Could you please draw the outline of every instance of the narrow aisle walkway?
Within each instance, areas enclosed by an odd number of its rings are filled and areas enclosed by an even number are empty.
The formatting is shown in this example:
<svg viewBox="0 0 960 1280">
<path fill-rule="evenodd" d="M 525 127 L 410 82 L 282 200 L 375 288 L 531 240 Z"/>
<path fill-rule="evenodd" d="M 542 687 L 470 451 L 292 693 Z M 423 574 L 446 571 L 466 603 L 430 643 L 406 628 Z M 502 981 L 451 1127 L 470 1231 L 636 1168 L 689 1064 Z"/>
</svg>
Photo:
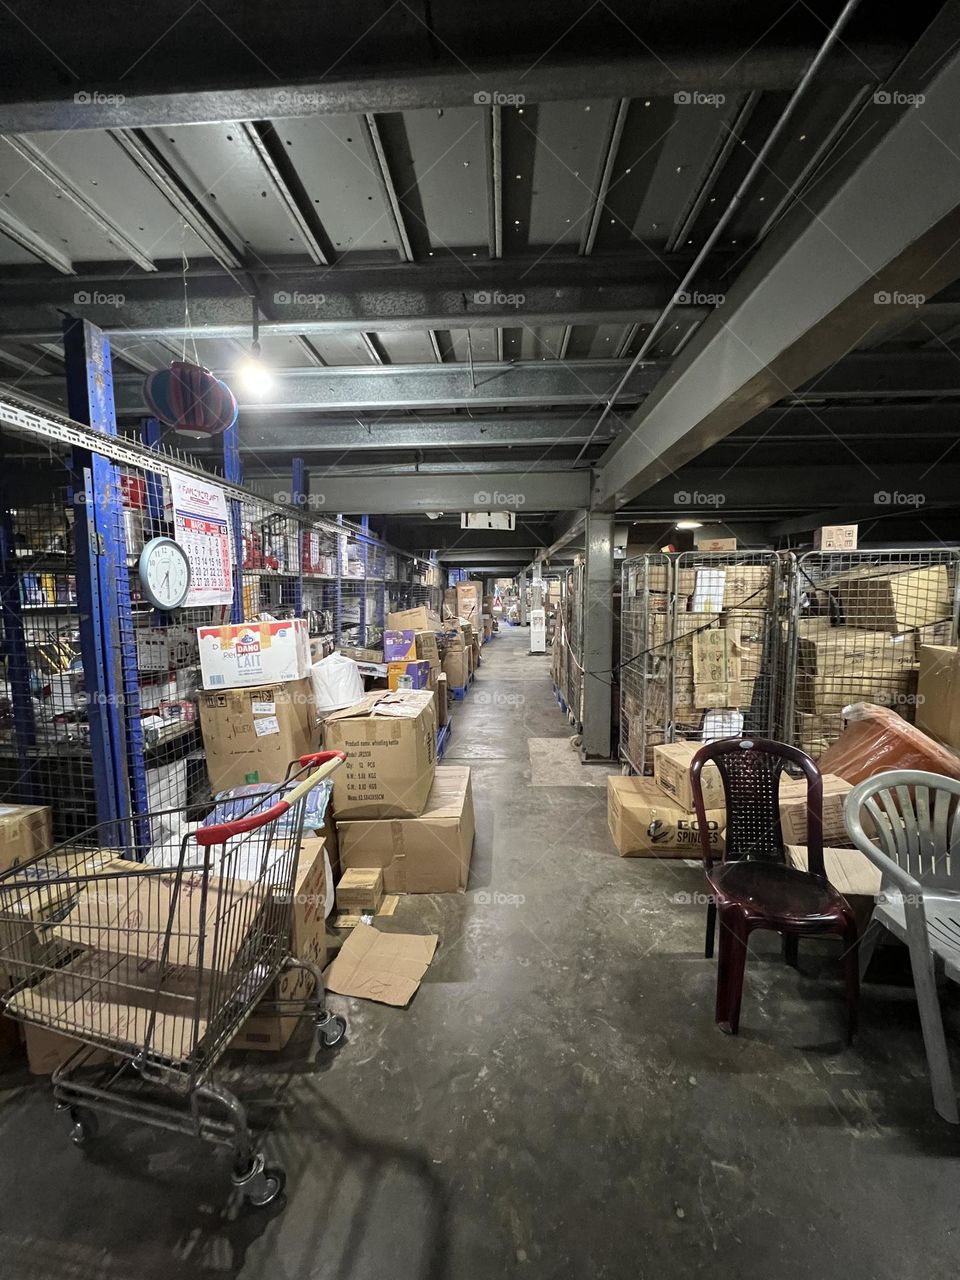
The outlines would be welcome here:
<svg viewBox="0 0 960 1280">
<path fill-rule="evenodd" d="M 808 1280 L 812 1250 L 827 1280 L 922 1280 L 952 1274 L 957 1142 L 930 1118 L 911 993 L 903 995 L 901 1026 L 871 1026 L 869 989 L 863 1011 L 868 1026 L 855 1052 L 836 1047 L 843 1016 L 829 953 L 820 979 L 818 954 L 804 955 L 800 976 L 780 963 L 773 949 L 750 967 L 742 1036 L 726 1038 L 712 1024 L 714 969 L 703 957 L 702 871 L 683 863 L 617 858 L 607 832 L 605 771 L 590 771 L 594 785 L 531 786 L 530 739 L 563 744 L 572 734 L 552 695 L 548 658 L 527 654 L 528 631 L 507 629 L 485 647 L 479 676 L 456 713 L 447 764 L 470 763 L 478 836 L 467 894 L 404 897 L 390 928 L 439 934 L 440 946 L 422 987 L 407 1010 L 337 999 L 350 1020 L 349 1040 L 338 1053 L 307 1066 L 302 1035 L 283 1055 L 248 1055 L 234 1082 L 269 1127 L 268 1149 L 287 1167 L 287 1205 L 280 1214 L 223 1216 L 227 1166 L 190 1141 L 119 1124 L 87 1155 L 69 1146 L 42 1084 L 0 1110 L 0 1143 L 24 1154 L 16 1182 L 0 1186 L 5 1210 L 0 1245 L 12 1276 L 48 1280 L 199 1280 L 212 1274 L 249 1280 L 484 1280 L 500 1277 L 686 1280 L 734 1271 L 746 1280 Z"/>
</svg>

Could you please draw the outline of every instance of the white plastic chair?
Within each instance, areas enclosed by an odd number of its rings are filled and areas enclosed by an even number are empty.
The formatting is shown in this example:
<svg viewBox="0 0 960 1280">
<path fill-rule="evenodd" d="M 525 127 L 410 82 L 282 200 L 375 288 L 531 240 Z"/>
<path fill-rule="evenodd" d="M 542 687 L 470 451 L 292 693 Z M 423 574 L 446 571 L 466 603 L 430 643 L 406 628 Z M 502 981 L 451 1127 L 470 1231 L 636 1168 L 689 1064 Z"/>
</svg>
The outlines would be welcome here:
<svg viewBox="0 0 960 1280">
<path fill-rule="evenodd" d="M 869 924 L 860 943 L 861 977 L 865 972 L 883 926 L 909 947 L 935 1108 L 951 1124 L 960 1121 L 936 985 L 936 969 L 941 965 L 947 978 L 960 984 L 960 782 L 924 771 L 893 770 L 866 779 L 852 790 L 845 803 L 845 825 L 855 844 L 882 872 L 882 885 Z M 864 830 L 874 831 L 878 844 Z"/>
</svg>

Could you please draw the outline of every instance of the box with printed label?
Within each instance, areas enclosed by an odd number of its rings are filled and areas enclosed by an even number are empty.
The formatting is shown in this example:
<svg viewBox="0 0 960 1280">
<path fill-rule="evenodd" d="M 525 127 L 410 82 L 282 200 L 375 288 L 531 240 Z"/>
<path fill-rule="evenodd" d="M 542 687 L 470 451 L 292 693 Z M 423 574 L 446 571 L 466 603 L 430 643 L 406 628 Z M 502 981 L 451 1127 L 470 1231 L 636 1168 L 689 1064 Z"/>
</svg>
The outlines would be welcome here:
<svg viewBox="0 0 960 1280">
<path fill-rule="evenodd" d="M 300 618 L 269 622 L 257 622 L 198 628 L 202 679 L 204 689 L 240 688 L 272 683 L 300 680 L 309 675 L 310 663 L 309 635 L 306 622 Z"/>
<path fill-rule="evenodd" d="M 693 787 L 690 777 L 690 767 L 694 757 L 704 744 L 696 741 L 683 741 L 653 747 L 654 776 L 657 786 L 683 808 L 690 812 L 694 809 Z M 725 799 L 722 782 L 716 764 L 709 763 L 701 769 L 700 781 L 706 809 L 725 809 Z"/>
<path fill-rule="evenodd" d="M 347 761 L 334 775 L 333 806 L 338 819 L 346 817 L 418 817 L 426 804 L 436 771 L 436 717 L 435 696 L 431 690 L 374 691 L 352 707 L 333 713 L 323 722 L 324 747 L 345 751 Z"/>
<path fill-rule="evenodd" d="M 463 892 L 467 886 L 475 829 L 470 768 L 442 765 L 437 771 L 425 808 L 420 817 L 385 821 L 350 820 L 338 823 L 342 862 L 345 867 L 382 869 L 383 890 L 388 893 L 440 893 Z"/>
<path fill-rule="evenodd" d="M 392 691 L 400 688 L 400 677 L 409 676 L 411 681 L 410 688 L 415 689 L 428 689 L 431 669 L 429 662 L 413 661 L 401 661 L 399 662 L 388 662 L 387 667 L 388 686 Z"/>
<path fill-rule="evenodd" d="M 411 629 L 404 630 L 385 630 L 383 637 L 383 658 L 387 663 L 415 660 L 417 656 L 416 633 Z"/>
<path fill-rule="evenodd" d="M 268 685 L 253 689 L 234 689 L 221 692 L 202 692 L 199 699 L 200 721 L 210 785 L 214 794 L 250 781 L 281 782 L 291 761 L 317 748 L 318 738 L 312 680 L 308 678 L 299 681 Z"/>
<path fill-rule="evenodd" d="M 695 858 L 703 854 L 697 815 L 678 804 L 660 790 L 652 779 L 617 776 L 608 776 L 608 826 L 620 856 L 673 857 Z M 723 851 L 724 810 L 707 810 L 706 816 L 712 850 L 718 857 Z"/>
<path fill-rule="evenodd" d="M 482 584 L 475 582 L 462 582 L 457 584 L 457 604 L 459 616 L 468 621 L 477 629 L 482 629 Z"/>
<path fill-rule="evenodd" d="M 795 779 L 783 774 L 780 781 L 779 800 L 781 826 L 784 842 L 805 845 L 807 841 L 807 784 L 805 778 Z M 847 831 L 843 811 L 844 802 L 852 789 L 852 784 L 837 776 L 825 772 L 822 777 L 823 789 L 823 844 L 837 847 L 850 846 L 852 841 Z"/>
</svg>

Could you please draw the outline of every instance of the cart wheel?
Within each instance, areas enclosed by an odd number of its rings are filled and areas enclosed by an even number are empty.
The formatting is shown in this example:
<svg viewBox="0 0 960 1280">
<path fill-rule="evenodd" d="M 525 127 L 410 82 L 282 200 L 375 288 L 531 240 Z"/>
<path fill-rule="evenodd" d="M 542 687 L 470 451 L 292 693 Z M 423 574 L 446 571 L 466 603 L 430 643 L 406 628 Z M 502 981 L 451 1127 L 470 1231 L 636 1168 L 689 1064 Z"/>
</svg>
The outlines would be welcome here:
<svg viewBox="0 0 960 1280">
<path fill-rule="evenodd" d="M 319 1016 L 316 1024 L 321 1046 L 325 1048 L 333 1048 L 340 1044 L 345 1038 L 347 1027 L 345 1019 L 339 1015 L 324 1014 Z"/>
<path fill-rule="evenodd" d="M 578 751 L 582 744 L 582 739 L 581 735 L 577 734 L 570 739 L 570 745 L 573 750 Z"/>
<path fill-rule="evenodd" d="M 630 764 L 624 763 L 621 766 L 621 776 L 629 776 L 632 772 Z"/>
<path fill-rule="evenodd" d="M 97 1118 L 95 1113 L 85 1108 L 72 1107 L 67 1109 L 69 1139 L 77 1146 L 84 1146 L 97 1137 L 99 1128 Z"/>
<path fill-rule="evenodd" d="M 568 723 L 572 725 L 575 724 L 575 718 L 574 714 L 572 710 L 568 710 L 567 715 Z"/>
<path fill-rule="evenodd" d="M 260 1208 L 265 1207 L 273 1203 L 284 1193 L 286 1176 L 282 1167 L 276 1166 L 264 1167 L 259 1187 L 252 1189 L 248 1194 L 248 1201 L 252 1206 Z"/>
</svg>

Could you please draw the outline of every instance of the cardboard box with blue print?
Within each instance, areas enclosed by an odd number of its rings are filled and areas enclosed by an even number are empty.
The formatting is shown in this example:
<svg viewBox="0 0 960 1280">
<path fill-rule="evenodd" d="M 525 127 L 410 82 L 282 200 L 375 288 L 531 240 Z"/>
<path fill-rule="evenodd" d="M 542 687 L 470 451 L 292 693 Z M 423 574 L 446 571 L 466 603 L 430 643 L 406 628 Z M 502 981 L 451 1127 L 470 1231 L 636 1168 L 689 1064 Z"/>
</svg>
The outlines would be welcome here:
<svg viewBox="0 0 960 1280">
<path fill-rule="evenodd" d="M 201 667 L 204 690 L 239 688 L 299 680 L 308 676 L 311 663 L 307 623 L 300 618 L 281 621 L 259 621 L 240 624 L 197 628 Z"/>
<path fill-rule="evenodd" d="M 403 630 L 385 630 L 383 637 L 384 647 L 383 658 L 386 663 L 412 661 L 417 659 L 416 632 L 407 628 Z"/>
</svg>

